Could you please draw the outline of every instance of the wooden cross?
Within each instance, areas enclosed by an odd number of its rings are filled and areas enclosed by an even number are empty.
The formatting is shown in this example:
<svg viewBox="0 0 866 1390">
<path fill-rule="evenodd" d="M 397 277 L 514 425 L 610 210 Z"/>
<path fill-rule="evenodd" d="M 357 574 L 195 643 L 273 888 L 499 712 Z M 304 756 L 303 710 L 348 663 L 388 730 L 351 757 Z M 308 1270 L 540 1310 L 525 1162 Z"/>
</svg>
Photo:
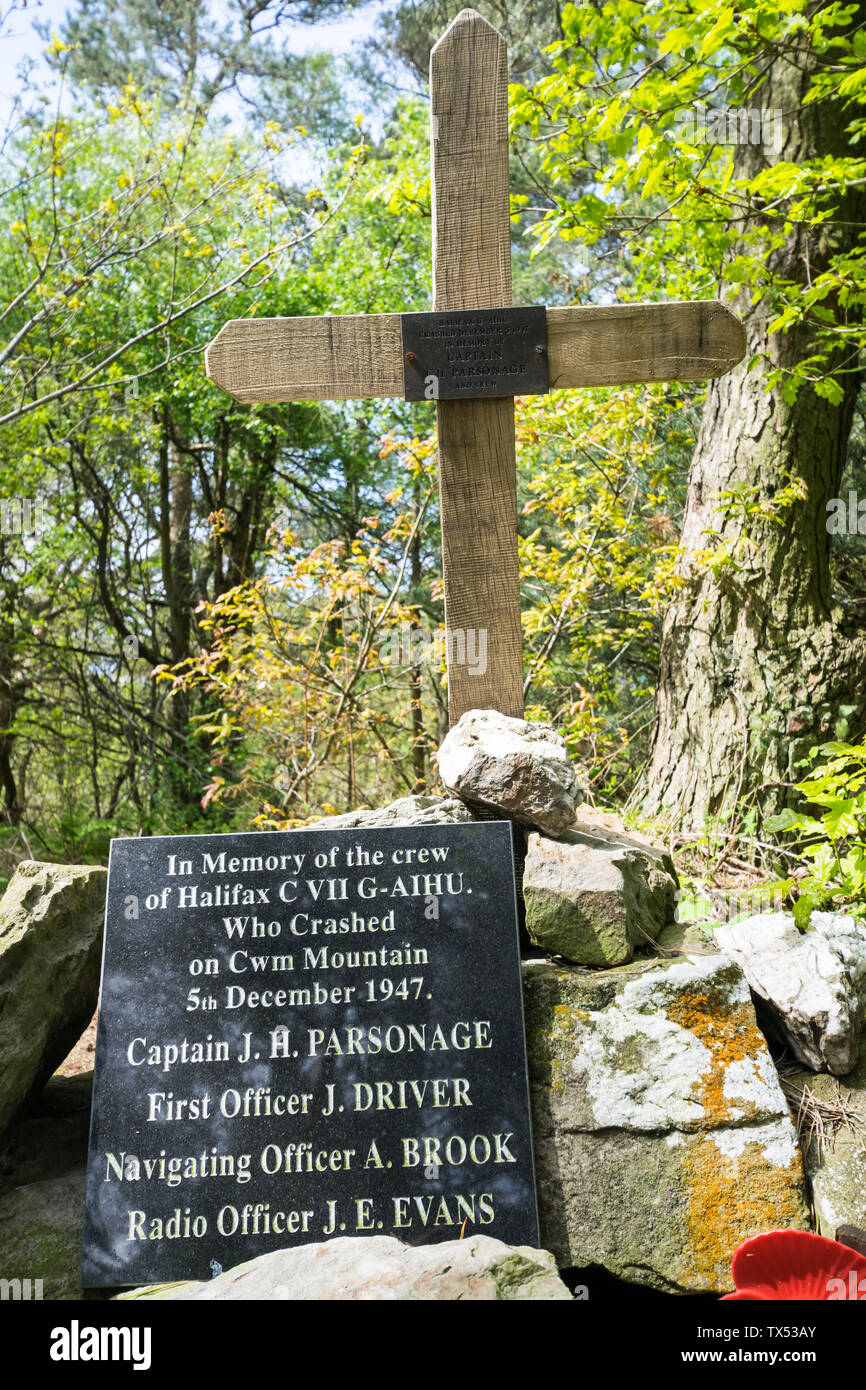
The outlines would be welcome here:
<svg viewBox="0 0 866 1390">
<path fill-rule="evenodd" d="M 452 724 L 469 708 L 492 708 L 511 716 L 523 715 L 523 674 L 517 536 L 514 387 L 510 396 L 437 399 L 438 443 L 446 633 L 486 631 L 487 670 L 448 659 L 449 718 Z M 430 77 L 434 312 L 510 307 L 511 277 L 506 46 L 502 36 L 475 11 L 467 8 L 453 21 L 431 52 Z M 406 358 L 401 314 L 230 320 L 206 350 L 207 376 L 240 402 L 253 403 L 403 396 L 406 392 Z M 746 337 L 741 323 L 718 301 L 546 308 L 546 343 L 527 347 L 545 355 L 551 388 L 705 379 L 722 375 L 742 359 Z"/>
</svg>

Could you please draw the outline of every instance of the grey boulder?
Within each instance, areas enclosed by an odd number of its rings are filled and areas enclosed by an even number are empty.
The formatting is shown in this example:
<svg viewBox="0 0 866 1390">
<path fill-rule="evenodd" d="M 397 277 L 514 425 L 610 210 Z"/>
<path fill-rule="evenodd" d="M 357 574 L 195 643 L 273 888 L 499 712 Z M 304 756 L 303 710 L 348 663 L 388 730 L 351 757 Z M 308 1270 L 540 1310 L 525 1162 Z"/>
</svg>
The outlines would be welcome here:
<svg viewBox="0 0 866 1390">
<path fill-rule="evenodd" d="M 582 794 L 577 772 L 570 760 L 563 738 L 550 726 L 503 715 L 494 710 L 472 710 L 465 713 L 447 735 L 439 749 L 437 757 L 440 777 L 448 792 L 463 800 L 556 835 L 572 825 Z"/>
<path fill-rule="evenodd" d="M 0 1194 L 12 1189 L 42 1182 L 84 1166 L 87 1159 L 93 1076 L 93 1072 L 71 1076 L 56 1075 L 51 1078 L 33 1105 L 10 1126 L 0 1145 Z"/>
<path fill-rule="evenodd" d="M 558 1276 L 552 1255 L 529 1247 L 512 1247 L 486 1236 L 416 1247 L 407 1246 L 391 1236 L 340 1238 L 265 1254 L 227 1271 L 208 1282 L 151 1286 L 119 1297 L 193 1301 L 252 1300 L 275 1301 L 315 1300 L 330 1301 L 458 1300 L 473 1301 L 571 1300 L 571 1295 Z"/>
<path fill-rule="evenodd" d="M 571 962 L 589 965 L 616 965 L 630 960 L 636 948 L 654 942 L 666 926 L 674 921 L 678 881 L 673 862 L 667 852 L 645 840 L 586 819 L 578 822 L 576 828 L 555 839 L 533 832 L 529 834 L 523 881 L 527 931 L 534 943 L 550 954 L 560 955 Z"/>
<path fill-rule="evenodd" d="M 804 1174 L 795 1128 L 741 971 L 722 954 L 703 954 L 591 973 L 536 961 L 524 963 L 524 995 L 535 1158 L 542 1242 L 562 1267 L 599 1266 L 628 1281 L 679 1294 L 730 1290 L 732 1253 L 746 1238 L 771 1229 L 808 1227 Z"/>
<path fill-rule="evenodd" d="M 739 963 L 754 994 L 763 1001 L 793 1054 L 810 1069 L 842 1075 L 850 1071 L 856 1062 L 866 1006 L 866 924 L 842 913 L 812 913 L 809 931 L 799 932 L 790 913 L 761 914 L 716 927 L 713 935 L 720 950 Z"/>
<path fill-rule="evenodd" d="M 71 1050 L 92 1017 L 98 994 L 107 871 L 102 867 L 58 865 L 26 860 L 18 865 L 0 904 L 0 1135 L 4 1132 L 18 1111 L 37 1093 Z"/>
<path fill-rule="evenodd" d="M 323 818 L 301 828 L 306 829 L 333 829 L 465 823 L 476 819 L 466 805 L 459 800 L 427 795 L 412 795 L 397 800 L 382 808 L 364 809 Z"/>
<path fill-rule="evenodd" d="M 0 1196 L 0 1279 L 30 1281 L 31 1297 L 47 1300 L 78 1300 L 83 1296 L 80 1284 L 81 1247 L 84 1211 L 86 1170 L 83 1166 L 50 1179 L 17 1187 Z"/>
</svg>

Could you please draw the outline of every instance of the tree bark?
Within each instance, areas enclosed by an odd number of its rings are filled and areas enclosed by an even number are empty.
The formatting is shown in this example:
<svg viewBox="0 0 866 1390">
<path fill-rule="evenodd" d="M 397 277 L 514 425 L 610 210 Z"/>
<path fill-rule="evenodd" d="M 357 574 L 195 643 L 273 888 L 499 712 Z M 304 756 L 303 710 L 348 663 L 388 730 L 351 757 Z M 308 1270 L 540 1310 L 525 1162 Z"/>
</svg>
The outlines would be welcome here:
<svg viewBox="0 0 866 1390">
<path fill-rule="evenodd" d="M 15 719 L 28 694 L 28 682 L 20 671 L 20 624 L 22 601 L 19 584 L 14 575 L 3 548 L 3 538 L 0 536 L 0 790 L 2 797 L 0 808 L 0 819 L 11 825 L 19 825 L 23 808 L 23 774 L 16 777 L 14 758 L 16 737 L 13 731 Z"/>
<path fill-rule="evenodd" d="M 752 306 L 749 293 L 740 291 L 733 306 L 746 323 L 748 346 L 745 364 L 710 384 L 690 474 L 682 535 L 681 587 L 663 622 L 655 724 L 646 778 L 645 811 L 689 834 L 721 820 L 729 831 L 755 806 L 755 825 L 790 800 L 789 784 L 803 775 L 797 764 L 823 738 L 860 733 L 864 728 L 866 636 L 848 617 L 833 592 L 826 502 L 839 495 L 859 381 L 856 371 L 838 375 L 845 397 L 837 406 L 803 386 L 793 404 L 785 402 L 780 388 L 766 389 L 771 366 L 791 368 L 815 351 L 815 329 L 807 323 L 783 335 L 767 332 L 775 311 L 767 301 Z M 775 55 L 755 104 L 778 113 L 783 125 L 782 150 L 744 143 L 736 148 L 737 176 L 754 177 L 766 164 L 856 152 L 845 145 L 846 116 L 833 103 L 803 105 L 813 59 L 807 53 Z M 804 285 L 825 269 L 831 255 L 857 245 L 866 207 L 862 189 L 841 196 L 834 221 L 813 230 L 797 227 L 769 262 L 772 275 Z M 780 511 L 781 524 L 736 514 L 719 503 L 719 493 L 741 486 L 755 489 L 752 499 L 769 504 L 791 476 L 803 478 L 809 495 Z M 708 550 L 713 537 L 736 558 L 716 571 L 697 562 L 696 552 Z M 754 353 L 766 353 L 769 361 L 750 371 L 745 365 Z M 841 347 L 833 369 L 853 365 Z M 746 225 L 743 244 L 731 253 L 748 254 Z"/>
<path fill-rule="evenodd" d="M 409 684 L 412 742 L 413 794 L 422 794 L 427 790 L 426 765 L 426 736 L 424 723 L 422 670 L 419 664 L 412 662 L 409 674 Z M 410 549 L 410 590 L 413 600 L 420 596 L 422 574 L 422 564 L 420 526 L 415 532 Z M 421 506 L 420 483 L 416 477 L 414 488 L 414 500 L 416 515 Z M 412 626 L 420 625 L 421 612 L 418 607 L 412 607 Z"/>
<path fill-rule="evenodd" d="M 190 654 L 193 596 L 191 565 L 192 476 L 190 463 L 170 437 L 166 424 L 160 448 L 160 479 L 162 575 L 168 613 L 168 645 L 172 665 L 185 660 Z M 187 690 L 174 690 L 166 706 L 166 718 L 170 731 L 174 760 L 168 774 L 174 796 L 184 804 L 198 802 L 198 790 L 187 766 L 187 741 L 189 737 L 190 696 Z"/>
</svg>

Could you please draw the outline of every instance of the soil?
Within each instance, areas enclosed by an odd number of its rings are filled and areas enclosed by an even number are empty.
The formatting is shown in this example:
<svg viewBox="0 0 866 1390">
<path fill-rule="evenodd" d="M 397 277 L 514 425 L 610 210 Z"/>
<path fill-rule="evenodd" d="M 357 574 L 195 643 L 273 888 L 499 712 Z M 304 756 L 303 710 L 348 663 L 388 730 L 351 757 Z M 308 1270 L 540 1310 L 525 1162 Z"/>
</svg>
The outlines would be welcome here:
<svg viewBox="0 0 866 1390">
<path fill-rule="evenodd" d="M 66 1076 L 73 1076 L 92 1071 L 94 1066 L 97 1015 L 95 1013 L 84 1033 L 58 1069 L 58 1074 Z"/>
</svg>

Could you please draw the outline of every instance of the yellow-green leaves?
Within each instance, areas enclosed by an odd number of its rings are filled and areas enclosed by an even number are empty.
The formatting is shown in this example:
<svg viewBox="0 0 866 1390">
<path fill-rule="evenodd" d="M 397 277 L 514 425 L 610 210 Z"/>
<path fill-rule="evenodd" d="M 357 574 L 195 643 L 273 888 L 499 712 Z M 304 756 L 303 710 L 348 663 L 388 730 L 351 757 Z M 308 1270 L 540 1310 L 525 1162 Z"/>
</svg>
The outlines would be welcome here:
<svg viewBox="0 0 866 1390">
<path fill-rule="evenodd" d="M 798 847 L 802 847 L 808 874 L 798 882 L 799 896 L 794 913 L 801 928 L 806 928 L 812 909 L 842 910 L 857 916 L 866 916 L 866 745 L 835 741 L 818 746 L 811 751 L 810 760 L 817 764 L 808 777 L 795 785 L 805 804 L 823 808 L 820 817 L 787 809 L 769 822 L 769 830 L 792 834 Z"/>
<path fill-rule="evenodd" d="M 707 58 L 717 53 L 722 46 L 735 32 L 737 27 L 734 8 L 725 7 L 719 12 L 716 21 L 703 37 L 698 50 L 700 58 Z"/>
<path fill-rule="evenodd" d="M 665 54 L 674 53 L 681 54 L 694 45 L 694 34 L 692 30 L 682 26 L 674 26 L 665 33 L 659 44 L 659 54 Z"/>
<path fill-rule="evenodd" d="M 555 74 L 516 94 L 513 121 L 518 135 L 528 126 L 540 147 L 549 208 L 533 230 L 545 244 L 555 237 L 604 248 L 605 269 L 615 260 L 627 270 L 616 279 L 630 297 L 714 295 L 722 283 L 741 288 L 754 305 L 770 296 L 774 307 L 772 332 L 785 335 L 806 319 L 818 327 L 816 353 L 808 362 L 766 372 L 767 387 L 779 386 L 789 401 L 807 384 L 835 401 L 839 388 L 830 359 L 842 343 L 847 356 L 866 347 L 866 248 L 834 254 L 833 231 L 841 198 L 866 181 L 866 31 L 850 27 L 851 5 L 811 7 L 806 0 L 749 0 L 721 6 L 709 0 L 687 0 L 673 13 L 669 6 L 637 6 L 612 2 L 568 10 L 567 41 L 554 54 Z M 849 153 L 797 162 L 782 155 L 796 144 L 785 139 L 803 111 L 768 109 L 762 76 L 776 53 L 790 47 L 793 63 L 807 44 L 828 56 L 804 86 L 802 101 L 826 103 L 821 119 L 850 129 Z M 774 273 L 774 253 L 788 241 L 827 226 L 826 254 L 808 266 L 807 283 L 781 283 Z"/>
</svg>

